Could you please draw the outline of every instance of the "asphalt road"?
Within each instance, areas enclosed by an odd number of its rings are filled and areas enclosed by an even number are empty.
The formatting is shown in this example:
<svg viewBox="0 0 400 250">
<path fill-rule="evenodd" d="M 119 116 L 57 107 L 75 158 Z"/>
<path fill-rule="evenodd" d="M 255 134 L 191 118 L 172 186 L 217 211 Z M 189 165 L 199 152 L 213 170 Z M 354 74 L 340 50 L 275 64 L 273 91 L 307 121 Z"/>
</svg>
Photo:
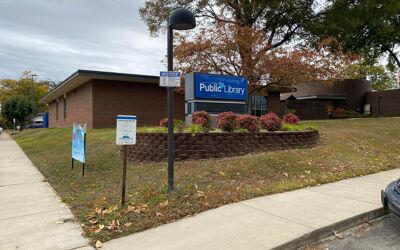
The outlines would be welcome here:
<svg viewBox="0 0 400 250">
<path fill-rule="evenodd" d="M 368 223 L 365 223 L 357 227 L 348 230 L 316 244 L 313 244 L 302 249 L 311 250 L 321 250 L 325 249 L 334 250 L 373 250 L 396 250 L 400 249 L 400 219 L 392 215 L 389 215 Z"/>
</svg>

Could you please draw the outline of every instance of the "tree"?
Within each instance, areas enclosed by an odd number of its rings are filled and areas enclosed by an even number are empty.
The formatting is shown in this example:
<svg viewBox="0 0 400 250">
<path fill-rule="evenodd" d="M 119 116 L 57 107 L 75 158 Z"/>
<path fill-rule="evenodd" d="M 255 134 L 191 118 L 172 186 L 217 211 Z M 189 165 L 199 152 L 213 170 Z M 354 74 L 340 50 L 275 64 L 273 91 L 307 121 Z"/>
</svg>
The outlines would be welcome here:
<svg viewBox="0 0 400 250">
<path fill-rule="evenodd" d="M 47 107 L 45 104 L 39 103 L 39 101 L 48 91 L 49 85 L 47 80 L 43 81 L 39 81 L 35 79 L 32 80 L 32 72 L 28 71 L 24 71 L 21 76 L 18 80 L 12 79 L 4 79 L 0 80 L 0 103 L 13 96 L 18 95 L 23 95 L 28 97 L 33 100 L 38 112 L 45 111 Z"/>
<path fill-rule="evenodd" d="M 380 65 L 371 65 L 367 63 L 359 63 L 361 64 L 356 64 L 348 68 L 349 74 L 351 78 L 358 79 L 366 79 L 370 80 L 372 84 L 372 88 L 375 90 L 383 90 L 392 89 L 397 87 L 396 74 L 388 70 L 384 67 Z"/>
<path fill-rule="evenodd" d="M 334 38 L 335 43 L 332 43 L 331 49 L 347 52 L 350 51 L 354 53 L 362 54 L 365 58 L 369 59 L 372 66 L 376 60 L 382 56 L 388 56 L 388 67 L 393 71 L 395 67 L 400 68 L 399 50 L 400 38 L 400 1 L 396 0 L 362 0 L 358 1 L 350 0 L 328 0 L 329 6 L 313 25 L 308 27 L 313 36 L 313 41 L 317 41 L 321 39 Z"/>
<path fill-rule="evenodd" d="M 148 0 L 140 10 L 140 15 L 147 24 L 151 35 L 155 36 L 166 27 L 165 21 L 172 10 L 180 5 L 192 10 L 198 18 L 198 27 L 193 32 L 181 33 L 176 42 L 176 64 L 178 68 L 194 71 L 203 71 L 233 75 L 245 75 L 249 81 L 250 85 L 292 85 L 293 79 L 282 79 L 273 74 L 271 68 L 275 65 L 280 64 L 279 71 L 286 70 L 284 75 L 291 71 L 296 82 L 310 75 L 315 68 L 310 65 L 300 65 L 308 51 L 297 51 L 289 52 L 283 48 L 302 33 L 304 24 L 313 20 L 317 14 L 313 10 L 314 0 L 298 1 L 294 0 L 286 1 L 266 1 L 262 0 L 250 1 L 224 0 L 214 1 L 199 0 L 195 1 L 181 0 L 166 0 L 160 1 Z"/>
<path fill-rule="evenodd" d="M 225 29 L 227 25 L 224 26 L 211 29 L 204 29 L 189 40 L 184 36 L 178 36 L 178 45 L 175 50 L 175 61 L 178 68 L 185 72 L 191 72 L 195 71 L 206 72 L 213 72 L 231 75 L 246 75 L 250 82 L 249 91 L 251 92 L 266 88 L 270 91 L 291 90 L 293 86 L 302 83 L 317 79 L 322 80 L 342 79 L 347 77 L 348 68 L 352 65 L 360 62 L 360 57 L 348 54 L 336 53 L 332 53 L 327 50 L 324 43 L 320 43 L 320 47 L 314 49 L 304 48 L 278 48 L 264 52 L 256 49 L 263 46 L 258 46 L 266 41 L 262 33 L 254 34 L 252 30 L 240 32 L 246 36 L 235 36 L 224 30 L 222 31 L 218 29 Z M 249 58 L 254 59 L 250 62 L 252 67 L 245 68 L 240 62 L 240 53 L 237 44 L 247 44 L 255 44 L 253 51 L 257 54 Z"/>
<path fill-rule="evenodd" d="M 15 117 L 17 123 L 20 124 L 20 131 L 24 130 L 23 129 L 26 125 L 27 120 L 30 115 L 34 114 L 35 110 L 35 106 L 33 100 L 30 98 L 24 95 L 14 95 L 4 101 L 2 107 L 2 116 L 3 116 L 11 123 Z"/>
</svg>

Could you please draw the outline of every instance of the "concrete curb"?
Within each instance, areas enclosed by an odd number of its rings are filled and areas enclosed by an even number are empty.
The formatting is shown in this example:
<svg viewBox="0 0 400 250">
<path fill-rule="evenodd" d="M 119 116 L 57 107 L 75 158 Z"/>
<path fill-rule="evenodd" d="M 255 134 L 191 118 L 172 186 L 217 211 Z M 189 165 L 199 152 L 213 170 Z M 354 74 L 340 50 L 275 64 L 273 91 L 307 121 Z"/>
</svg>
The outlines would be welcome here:
<svg viewBox="0 0 400 250">
<path fill-rule="evenodd" d="M 361 224 L 383 216 L 388 214 L 388 210 L 382 207 L 381 207 L 349 218 L 335 223 L 334 224 L 317 229 L 300 237 L 285 243 L 274 248 L 272 248 L 273 250 L 296 249 L 304 246 L 318 241 L 333 235 L 333 231 L 338 232 L 342 232 L 348 229 L 356 226 Z"/>
</svg>

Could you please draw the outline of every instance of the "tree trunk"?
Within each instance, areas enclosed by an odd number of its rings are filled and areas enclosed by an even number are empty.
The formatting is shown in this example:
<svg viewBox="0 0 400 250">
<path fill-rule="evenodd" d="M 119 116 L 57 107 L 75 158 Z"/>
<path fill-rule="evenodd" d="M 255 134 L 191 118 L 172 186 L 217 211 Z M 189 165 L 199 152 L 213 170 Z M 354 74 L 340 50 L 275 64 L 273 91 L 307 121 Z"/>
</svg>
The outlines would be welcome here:
<svg viewBox="0 0 400 250">
<path fill-rule="evenodd" d="M 23 131 L 24 128 L 26 124 L 26 122 L 27 121 L 23 120 L 20 122 L 20 126 L 19 130 L 20 132 Z"/>
<path fill-rule="evenodd" d="M 400 68 L 400 61 L 396 54 L 395 52 L 394 54 L 394 51 L 390 49 L 388 49 L 388 51 L 390 55 L 395 61 L 396 62 L 398 67 Z"/>
</svg>

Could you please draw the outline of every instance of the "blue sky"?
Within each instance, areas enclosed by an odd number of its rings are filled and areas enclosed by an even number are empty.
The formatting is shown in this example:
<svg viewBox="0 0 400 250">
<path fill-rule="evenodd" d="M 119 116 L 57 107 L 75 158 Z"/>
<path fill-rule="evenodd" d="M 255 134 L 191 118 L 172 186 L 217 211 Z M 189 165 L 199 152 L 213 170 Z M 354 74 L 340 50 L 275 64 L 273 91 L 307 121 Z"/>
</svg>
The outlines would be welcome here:
<svg viewBox="0 0 400 250">
<path fill-rule="evenodd" d="M 138 11 L 144 0 L 0 0 L 0 78 L 18 78 L 23 70 L 30 70 L 38 74 L 41 79 L 63 80 L 78 69 L 98 70 L 142 74 L 158 75 L 160 70 L 164 70 L 165 66 L 161 63 L 166 53 L 166 39 L 165 35 L 155 38 L 150 37 L 145 24 L 140 18 Z"/>
</svg>

